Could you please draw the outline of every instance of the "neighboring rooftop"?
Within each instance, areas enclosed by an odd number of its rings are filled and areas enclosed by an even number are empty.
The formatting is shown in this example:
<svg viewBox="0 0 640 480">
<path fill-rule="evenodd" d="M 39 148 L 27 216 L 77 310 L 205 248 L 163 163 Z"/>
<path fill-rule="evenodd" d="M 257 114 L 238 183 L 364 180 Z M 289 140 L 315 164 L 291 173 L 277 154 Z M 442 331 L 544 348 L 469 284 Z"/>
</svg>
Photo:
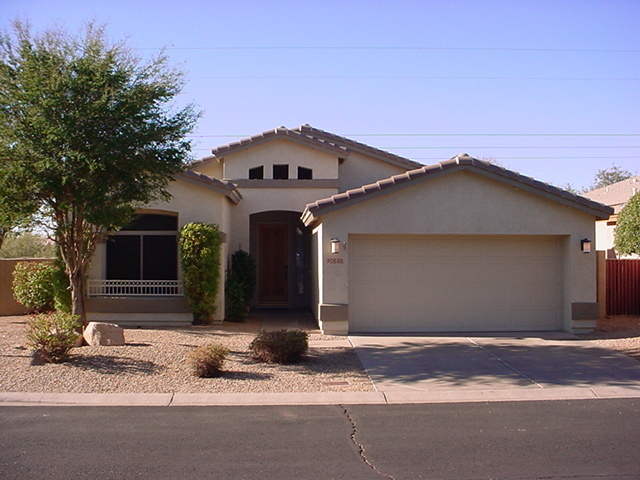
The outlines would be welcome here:
<svg viewBox="0 0 640 480">
<path fill-rule="evenodd" d="M 384 191 L 390 191 L 395 187 L 408 182 L 421 181 L 460 169 L 471 170 L 475 172 L 521 188 L 530 192 L 590 213 L 601 219 L 606 219 L 613 213 L 613 209 L 600 203 L 569 192 L 556 187 L 493 164 L 472 157 L 465 153 L 452 158 L 452 159 L 431 165 L 427 165 L 359 188 L 354 189 L 308 204 L 302 216 L 303 221 L 308 225 L 318 216 L 343 207 L 358 201 L 365 196 L 378 194 Z"/>
<path fill-rule="evenodd" d="M 615 214 L 618 214 L 632 196 L 640 191 L 640 176 L 636 176 L 604 187 L 602 187 L 583 194 L 583 196 L 590 199 L 609 206 L 614 209 Z"/>
</svg>

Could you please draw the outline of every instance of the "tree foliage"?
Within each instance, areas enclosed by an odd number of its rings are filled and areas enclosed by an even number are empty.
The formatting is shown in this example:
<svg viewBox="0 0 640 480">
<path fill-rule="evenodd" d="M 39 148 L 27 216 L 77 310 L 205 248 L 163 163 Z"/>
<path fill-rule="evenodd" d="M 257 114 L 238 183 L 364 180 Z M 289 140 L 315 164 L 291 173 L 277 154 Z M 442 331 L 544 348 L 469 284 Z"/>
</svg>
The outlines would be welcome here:
<svg viewBox="0 0 640 480">
<path fill-rule="evenodd" d="M 609 169 L 600 170 L 595 174 L 593 183 L 589 189 L 590 190 L 605 187 L 632 177 L 633 175 L 630 171 L 623 169 L 613 164 Z"/>
<path fill-rule="evenodd" d="M 83 279 L 88 269 L 97 238 L 107 229 L 121 227 L 130 219 L 135 207 L 159 198 L 167 198 L 166 185 L 183 168 L 190 152 L 190 142 L 184 138 L 193 128 L 198 116 L 192 104 L 175 111 L 168 107 L 183 86 L 182 73 L 169 67 L 167 57 L 162 53 L 147 62 L 138 58 L 122 43 L 109 43 L 103 26 L 88 23 L 79 35 L 73 36 L 60 29 L 53 29 L 34 36 L 27 24 L 15 21 L 11 32 L 3 34 L 0 39 L 0 204 L 24 204 L 25 213 L 42 212 L 49 221 L 62 256 L 72 289 L 73 312 L 84 317 L 83 296 Z"/>
<path fill-rule="evenodd" d="M 627 203 L 618 216 L 617 223 L 615 230 L 615 240 L 614 247 L 617 252 L 622 255 L 640 254 L 640 192 L 634 195 Z"/>
<path fill-rule="evenodd" d="M 51 258 L 55 256 L 55 245 L 47 238 L 27 232 L 17 235 L 12 233 L 6 237 L 4 242 L 0 250 L 0 258 Z"/>
<path fill-rule="evenodd" d="M 180 255 L 184 280 L 185 296 L 190 307 L 194 313 L 194 324 L 211 323 L 212 317 L 216 310 L 215 304 L 220 285 L 221 237 L 217 225 L 200 223 L 191 223 L 184 226 L 181 230 L 179 239 Z"/>
</svg>

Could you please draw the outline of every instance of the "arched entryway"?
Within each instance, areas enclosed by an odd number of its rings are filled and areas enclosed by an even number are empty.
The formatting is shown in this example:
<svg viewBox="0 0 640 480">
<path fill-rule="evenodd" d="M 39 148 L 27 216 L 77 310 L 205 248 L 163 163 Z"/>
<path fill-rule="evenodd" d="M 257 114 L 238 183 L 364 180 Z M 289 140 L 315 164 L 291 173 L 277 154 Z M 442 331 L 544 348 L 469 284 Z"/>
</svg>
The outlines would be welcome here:
<svg viewBox="0 0 640 480">
<path fill-rule="evenodd" d="M 300 220 L 301 213 L 292 211 L 268 211 L 250 215 L 250 253 L 257 261 L 257 288 L 254 302 L 257 307 L 272 307 L 305 308 L 310 306 L 310 252 L 311 238 L 308 230 Z"/>
</svg>

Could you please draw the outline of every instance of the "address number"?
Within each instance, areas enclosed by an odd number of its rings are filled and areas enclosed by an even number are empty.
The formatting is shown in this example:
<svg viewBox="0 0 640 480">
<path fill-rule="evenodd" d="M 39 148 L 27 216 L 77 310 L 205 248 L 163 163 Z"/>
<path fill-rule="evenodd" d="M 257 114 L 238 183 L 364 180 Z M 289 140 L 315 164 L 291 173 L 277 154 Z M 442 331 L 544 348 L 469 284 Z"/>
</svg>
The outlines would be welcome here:
<svg viewBox="0 0 640 480">
<path fill-rule="evenodd" d="M 343 263 L 343 259 L 341 258 L 328 258 L 327 261 L 328 264 L 341 264 Z"/>
</svg>

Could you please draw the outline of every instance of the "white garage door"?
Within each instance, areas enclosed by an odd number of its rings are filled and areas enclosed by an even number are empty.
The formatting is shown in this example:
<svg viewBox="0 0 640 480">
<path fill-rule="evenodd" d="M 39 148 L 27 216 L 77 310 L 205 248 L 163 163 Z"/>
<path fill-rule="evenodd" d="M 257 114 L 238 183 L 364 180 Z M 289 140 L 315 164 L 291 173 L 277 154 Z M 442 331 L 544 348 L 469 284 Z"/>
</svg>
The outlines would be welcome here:
<svg viewBox="0 0 640 480">
<path fill-rule="evenodd" d="M 350 238 L 349 254 L 350 274 L 349 303 L 350 332 L 415 332 L 560 330 L 562 323 L 562 258 L 560 241 L 557 237 L 433 236 L 355 236 Z"/>
</svg>

